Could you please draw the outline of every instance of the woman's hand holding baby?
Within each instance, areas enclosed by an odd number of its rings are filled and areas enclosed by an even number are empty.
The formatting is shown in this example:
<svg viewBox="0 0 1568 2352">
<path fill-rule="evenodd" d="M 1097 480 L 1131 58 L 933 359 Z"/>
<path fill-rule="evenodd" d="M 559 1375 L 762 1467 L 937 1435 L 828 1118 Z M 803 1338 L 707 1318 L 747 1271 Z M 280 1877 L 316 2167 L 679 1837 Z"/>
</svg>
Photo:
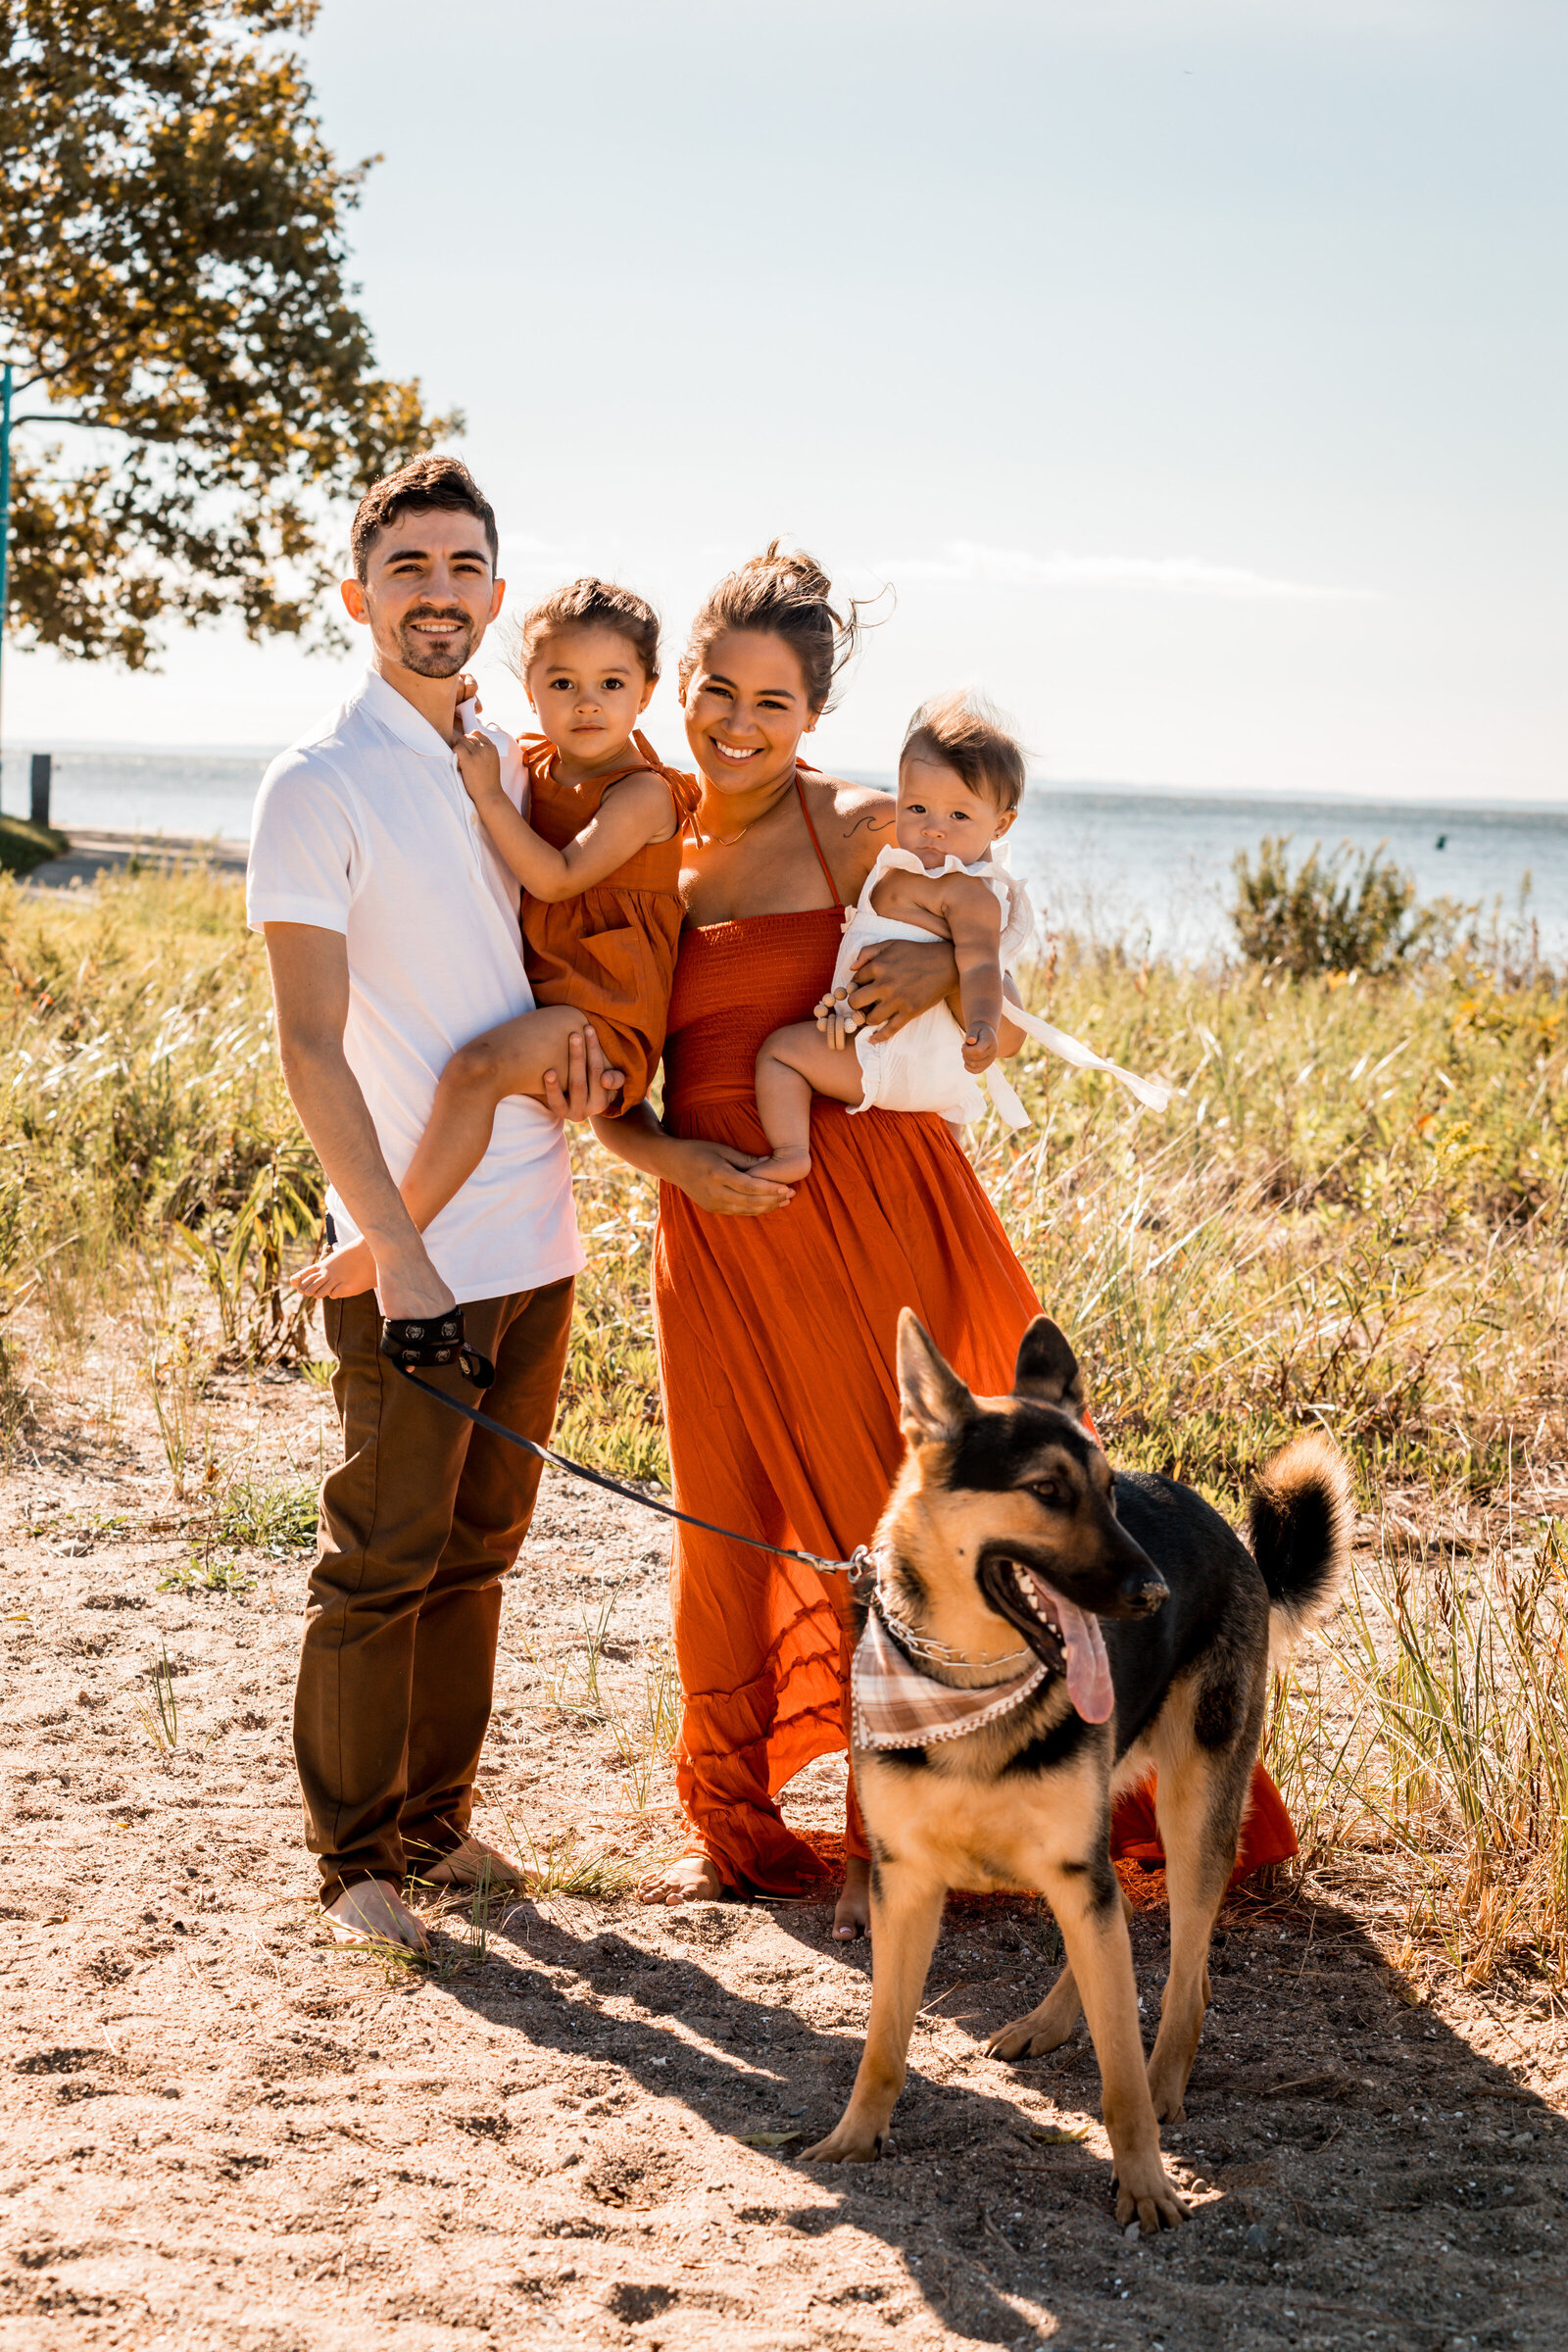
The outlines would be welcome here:
<svg viewBox="0 0 1568 2352">
<path fill-rule="evenodd" d="M 930 945 L 897 940 L 880 942 L 862 951 L 858 957 L 848 999 L 850 1008 L 860 1024 L 874 1023 L 873 1041 L 879 1043 L 898 1034 L 907 1023 L 945 998 L 954 987 L 958 972 L 951 944 L 933 938 Z"/>
</svg>

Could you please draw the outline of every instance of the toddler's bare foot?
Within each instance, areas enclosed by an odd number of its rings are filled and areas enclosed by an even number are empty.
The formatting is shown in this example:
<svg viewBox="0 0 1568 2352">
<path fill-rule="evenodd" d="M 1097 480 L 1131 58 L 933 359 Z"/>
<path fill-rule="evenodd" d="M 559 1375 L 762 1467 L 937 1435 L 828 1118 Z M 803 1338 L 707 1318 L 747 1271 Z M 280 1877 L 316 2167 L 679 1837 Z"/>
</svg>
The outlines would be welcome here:
<svg viewBox="0 0 1568 2352">
<path fill-rule="evenodd" d="M 775 1150 L 770 1157 L 748 1169 L 747 1174 L 774 1183 L 792 1185 L 806 1180 L 812 1170 L 809 1151 L 802 1147 Z"/>
<path fill-rule="evenodd" d="M 835 1909 L 832 1934 L 835 1940 L 853 1940 L 869 1934 L 869 1865 L 864 1859 L 847 1859 L 845 1883 Z"/>
<path fill-rule="evenodd" d="M 292 1286 L 306 1296 L 315 1298 L 355 1297 L 374 1289 L 377 1277 L 376 1263 L 368 1246 L 363 1241 L 341 1245 L 292 1278 Z"/>
<path fill-rule="evenodd" d="M 323 1914 L 328 1930 L 342 1941 L 396 1944 L 420 1954 L 428 1948 L 423 1928 L 390 1884 L 377 1880 L 367 1880 L 345 1888 Z"/>
<path fill-rule="evenodd" d="M 718 1900 L 723 1892 L 722 1883 L 714 1865 L 709 1858 L 700 1854 L 688 1854 L 679 1857 L 642 1882 L 637 1888 L 638 1899 L 647 1904 L 662 1903 L 669 1907 L 692 1901 Z"/>
</svg>

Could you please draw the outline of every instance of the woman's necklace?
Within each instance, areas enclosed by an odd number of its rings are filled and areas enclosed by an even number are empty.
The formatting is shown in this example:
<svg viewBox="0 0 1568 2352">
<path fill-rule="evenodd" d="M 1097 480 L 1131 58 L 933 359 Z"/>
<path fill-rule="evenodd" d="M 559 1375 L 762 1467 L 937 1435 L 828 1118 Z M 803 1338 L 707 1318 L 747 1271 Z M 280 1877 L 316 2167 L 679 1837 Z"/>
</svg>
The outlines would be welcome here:
<svg viewBox="0 0 1568 2352">
<path fill-rule="evenodd" d="M 694 816 L 693 822 L 703 846 L 736 847 L 755 826 L 773 811 L 787 796 L 789 787 L 785 787 L 768 805 L 731 836 L 705 831 Z M 793 770 L 789 784 L 794 785 L 795 779 Z"/>
</svg>

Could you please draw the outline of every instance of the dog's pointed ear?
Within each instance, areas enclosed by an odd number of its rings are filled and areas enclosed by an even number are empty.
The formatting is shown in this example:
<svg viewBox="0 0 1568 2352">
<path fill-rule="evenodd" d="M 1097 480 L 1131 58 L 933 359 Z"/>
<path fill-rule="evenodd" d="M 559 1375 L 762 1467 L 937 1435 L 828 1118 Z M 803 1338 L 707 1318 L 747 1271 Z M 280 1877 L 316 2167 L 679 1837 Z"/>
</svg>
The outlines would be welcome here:
<svg viewBox="0 0 1568 2352">
<path fill-rule="evenodd" d="M 1081 1371 L 1069 1343 L 1056 1324 L 1042 1314 L 1029 1325 L 1020 1344 L 1015 1370 L 1014 1395 L 1034 1401 L 1060 1406 L 1081 1420 L 1088 1400 Z"/>
<path fill-rule="evenodd" d="M 951 1442 L 957 1436 L 973 1408 L 971 1393 L 947 1364 L 911 1309 L 905 1307 L 901 1312 L 898 1336 L 898 1360 L 902 1429 L 911 1444 Z"/>
</svg>

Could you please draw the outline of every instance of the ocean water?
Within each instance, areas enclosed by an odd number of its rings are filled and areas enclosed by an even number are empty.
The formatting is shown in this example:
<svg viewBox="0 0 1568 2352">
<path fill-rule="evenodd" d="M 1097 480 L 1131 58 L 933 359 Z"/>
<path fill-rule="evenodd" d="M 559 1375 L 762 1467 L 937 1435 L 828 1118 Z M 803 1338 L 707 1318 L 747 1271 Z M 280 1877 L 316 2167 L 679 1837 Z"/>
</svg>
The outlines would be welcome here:
<svg viewBox="0 0 1568 2352">
<path fill-rule="evenodd" d="M 72 828 L 238 840 L 248 840 L 252 807 L 261 778 L 274 754 L 271 748 L 166 751 L 154 749 L 55 751 L 51 784 L 51 820 L 69 832 Z M 29 814 L 31 749 L 7 747 L 0 762 L 0 807 L 8 815 Z"/>
<path fill-rule="evenodd" d="M 1228 910 L 1234 895 L 1234 858 L 1273 834 L 1291 837 L 1293 863 L 1319 843 L 1328 852 L 1347 842 L 1357 852 L 1382 849 L 1414 877 L 1422 899 L 1445 897 L 1537 922 L 1541 951 L 1556 961 L 1568 959 L 1568 808 L 1512 808 L 1157 792 L 1110 792 L 1046 784 L 1031 789 L 1013 833 L 1012 866 L 1030 885 L 1039 914 L 1054 928 L 1087 928 L 1136 944 L 1146 931 L 1152 950 L 1191 956 L 1233 942 Z"/>
<path fill-rule="evenodd" d="M 1054 928 L 1085 928 L 1157 951 L 1194 956 L 1228 944 L 1233 858 L 1270 834 L 1290 835 L 1298 856 L 1316 844 L 1386 850 L 1414 876 L 1423 897 L 1445 896 L 1535 919 L 1544 953 L 1568 962 L 1568 808 L 1252 796 L 1041 781 L 1032 784 L 1012 837 L 1012 867 L 1028 881 L 1042 918 Z M 267 749 L 68 751 L 55 754 L 52 813 L 61 826 L 245 840 L 257 786 L 272 752 Z M 12 814 L 27 812 L 29 758 L 25 747 L 7 752 L 0 767 L 0 807 Z M 858 780 L 887 785 L 889 777 L 864 773 Z"/>
</svg>

